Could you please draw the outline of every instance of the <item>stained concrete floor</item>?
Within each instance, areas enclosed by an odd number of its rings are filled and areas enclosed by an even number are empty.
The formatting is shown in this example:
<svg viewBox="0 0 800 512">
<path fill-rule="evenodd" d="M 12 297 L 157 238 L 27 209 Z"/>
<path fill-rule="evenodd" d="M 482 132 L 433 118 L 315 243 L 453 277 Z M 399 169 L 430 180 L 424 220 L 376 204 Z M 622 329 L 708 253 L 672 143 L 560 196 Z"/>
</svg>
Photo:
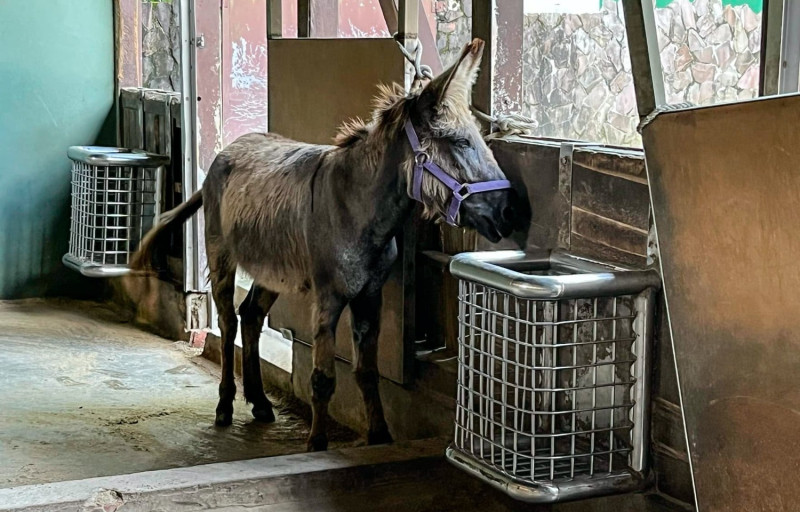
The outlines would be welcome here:
<svg viewBox="0 0 800 512">
<path fill-rule="evenodd" d="M 219 370 L 182 342 L 174 343 L 118 322 L 118 314 L 101 304 L 61 301 L 26 300 L 0 303 L 0 487 L 70 480 L 303 452 L 308 429 L 304 409 L 277 396 L 269 396 L 279 412 L 277 422 L 267 425 L 254 422 L 244 401 L 237 396 L 233 426 L 219 429 L 213 425 Z M 331 448 L 358 445 L 356 435 L 338 428 L 332 433 Z"/>
</svg>

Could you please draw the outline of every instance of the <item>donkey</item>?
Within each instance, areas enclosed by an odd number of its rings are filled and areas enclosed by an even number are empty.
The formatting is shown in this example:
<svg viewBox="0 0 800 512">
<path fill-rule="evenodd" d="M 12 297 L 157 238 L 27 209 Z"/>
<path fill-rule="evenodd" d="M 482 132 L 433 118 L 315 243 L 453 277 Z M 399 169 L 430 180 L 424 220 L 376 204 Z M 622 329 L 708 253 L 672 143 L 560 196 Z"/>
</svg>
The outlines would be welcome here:
<svg viewBox="0 0 800 512">
<path fill-rule="evenodd" d="M 485 44 L 477 38 L 465 46 L 456 64 L 419 90 L 408 95 L 398 86 L 380 86 L 372 119 L 367 123 L 357 120 L 346 123 L 332 146 L 296 142 L 271 133 L 250 133 L 239 138 L 216 156 L 201 190 L 162 217 L 162 221 L 145 238 L 131 265 L 135 269 L 147 269 L 155 246 L 162 234 L 186 221 L 203 205 L 205 217 L 206 244 L 213 298 L 217 306 L 222 337 L 222 373 L 216 417 L 217 426 L 231 425 L 235 392 L 233 355 L 237 324 L 233 301 L 235 272 L 238 264 L 254 278 L 254 284 L 240 309 L 242 334 L 244 395 L 257 421 L 274 422 L 272 407 L 262 388 L 258 342 L 266 314 L 281 292 L 309 293 L 314 302 L 313 367 L 311 378 L 313 419 L 307 448 L 314 451 L 327 449 L 328 404 L 335 390 L 335 331 L 342 311 L 349 303 L 352 314 L 355 374 L 368 413 L 368 444 L 391 442 L 378 388 L 377 351 L 383 286 L 398 253 L 395 238 L 414 209 L 415 199 L 423 204 L 423 215 L 428 219 L 441 215 L 450 223 L 474 228 L 493 243 L 511 234 L 514 215 L 510 186 L 484 141 L 470 109 L 470 97 Z"/>
</svg>

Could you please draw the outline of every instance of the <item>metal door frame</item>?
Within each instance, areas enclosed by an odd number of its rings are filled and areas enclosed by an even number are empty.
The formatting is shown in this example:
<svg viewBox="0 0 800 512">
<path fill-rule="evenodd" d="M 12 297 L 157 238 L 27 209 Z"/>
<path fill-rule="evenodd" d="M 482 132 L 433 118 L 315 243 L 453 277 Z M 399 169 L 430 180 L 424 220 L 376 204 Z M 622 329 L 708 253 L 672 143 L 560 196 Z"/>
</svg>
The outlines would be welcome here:
<svg viewBox="0 0 800 512">
<path fill-rule="evenodd" d="M 183 185 L 182 194 L 184 201 L 188 200 L 201 186 L 198 164 L 198 93 L 196 68 L 197 64 L 196 48 L 203 43 L 197 40 L 195 14 L 195 0 L 180 0 L 181 38 L 181 83 L 182 99 L 181 104 L 182 126 Z M 204 275 L 205 271 L 201 267 L 200 251 L 205 250 L 200 245 L 200 224 L 198 216 L 192 216 L 184 226 L 184 256 L 183 260 L 184 272 L 183 278 L 186 301 L 186 331 L 204 330 L 208 328 L 215 329 L 217 324 L 216 311 Z M 192 310 L 199 310 L 199 315 L 193 315 Z"/>
</svg>

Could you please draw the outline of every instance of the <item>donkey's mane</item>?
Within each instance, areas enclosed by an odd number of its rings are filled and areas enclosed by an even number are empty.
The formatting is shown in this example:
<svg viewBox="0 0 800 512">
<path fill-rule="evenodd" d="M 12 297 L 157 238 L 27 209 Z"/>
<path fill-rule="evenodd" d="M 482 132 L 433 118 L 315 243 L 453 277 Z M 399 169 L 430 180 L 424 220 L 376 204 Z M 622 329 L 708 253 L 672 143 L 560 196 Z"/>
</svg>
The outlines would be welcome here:
<svg viewBox="0 0 800 512">
<path fill-rule="evenodd" d="M 369 135 L 373 133 L 382 136 L 390 133 L 401 125 L 404 119 L 405 109 L 401 108 L 403 100 L 409 98 L 402 86 L 396 83 L 389 84 L 378 84 L 378 94 L 374 97 L 372 117 L 369 122 L 357 117 L 344 122 L 334 139 L 334 143 L 339 147 L 345 148 L 367 139 Z"/>
</svg>

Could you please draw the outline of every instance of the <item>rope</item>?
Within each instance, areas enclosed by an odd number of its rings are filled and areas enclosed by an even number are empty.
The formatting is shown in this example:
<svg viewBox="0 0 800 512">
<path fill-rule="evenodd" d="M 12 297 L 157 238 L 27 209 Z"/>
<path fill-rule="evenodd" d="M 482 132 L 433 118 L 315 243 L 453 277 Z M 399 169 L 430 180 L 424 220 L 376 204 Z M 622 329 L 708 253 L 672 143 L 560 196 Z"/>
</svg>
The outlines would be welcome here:
<svg viewBox="0 0 800 512">
<path fill-rule="evenodd" d="M 533 131 L 539 124 L 533 119 L 529 117 L 514 113 L 502 114 L 491 116 L 479 110 L 471 105 L 472 113 L 478 118 L 490 124 L 495 130 L 485 137 L 488 139 L 512 135 L 533 135 Z"/>
<path fill-rule="evenodd" d="M 412 53 L 407 49 L 402 41 L 398 38 L 398 34 L 395 34 L 394 38 L 401 52 L 408 61 L 414 67 L 415 75 L 415 80 L 421 80 L 426 79 L 431 80 L 434 78 L 432 70 L 430 66 L 421 63 L 423 50 L 421 41 L 418 39 L 415 40 L 416 44 Z"/>
<path fill-rule="evenodd" d="M 539 124 L 533 119 L 516 113 L 490 115 L 471 105 L 471 110 L 477 118 L 490 125 L 490 132 L 485 139 L 496 138 L 511 135 L 530 135 Z M 422 80 L 430 80 L 434 78 L 431 67 L 422 63 L 423 46 L 419 39 L 415 39 L 415 45 L 413 51 L 409 51 L 395 33 L 394 38 L 401 52 L 408 62 L 413 66 L 415 75 L 412 90 L 419 86 Z"/>
</svg>

